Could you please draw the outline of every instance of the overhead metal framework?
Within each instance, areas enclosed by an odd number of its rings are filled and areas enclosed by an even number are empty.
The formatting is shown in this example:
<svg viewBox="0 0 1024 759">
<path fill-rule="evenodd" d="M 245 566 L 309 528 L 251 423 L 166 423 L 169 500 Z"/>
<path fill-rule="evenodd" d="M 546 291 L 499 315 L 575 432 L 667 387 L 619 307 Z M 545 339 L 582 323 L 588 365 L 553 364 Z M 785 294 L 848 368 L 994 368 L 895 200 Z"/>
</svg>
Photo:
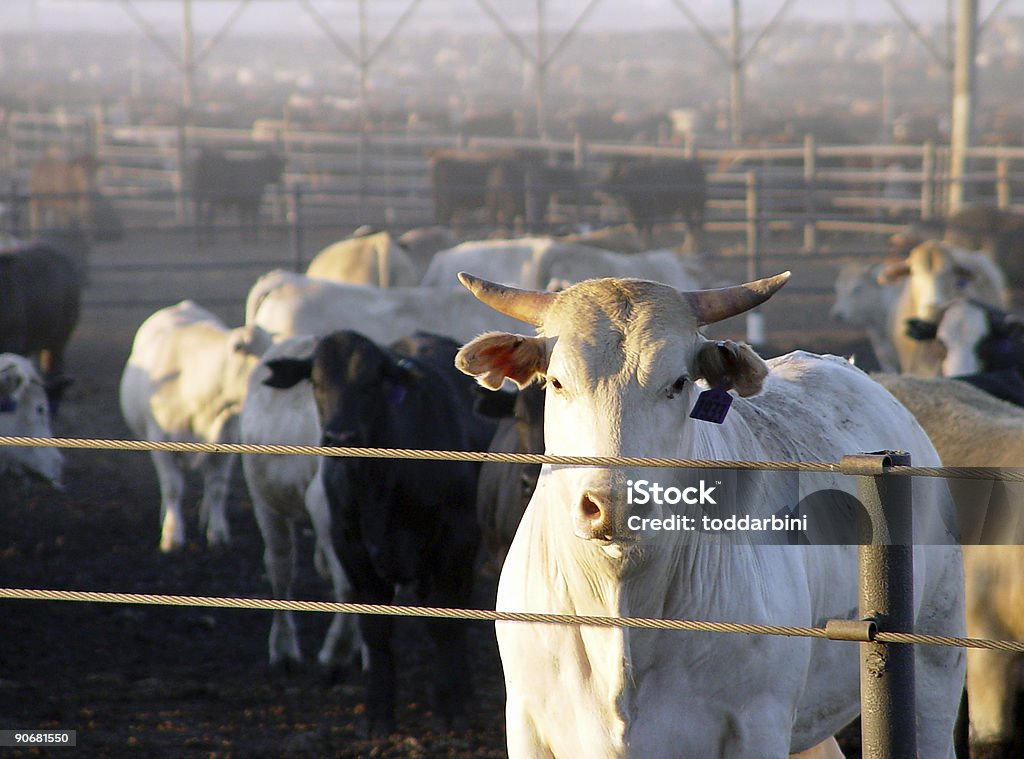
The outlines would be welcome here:
<svg viewBox="0 0 1024 759">
<path fill-rule="evenodd" d="M 946 69 L 950 80 L 951 152 L 953 178 L 949 199 L 950 208 L 958 208 L 963 202 L 963 183 L 956 180 L 967 172 L 966 149 L 971 145 L 976 94 L 975 57 L 980 36 L 1010 0 L 998 0 L 986 16 L 979 21 L 979 0 L 946 0 L 946 42 L 944 51 L 907 11 L 900 0 L 887 0 L 887 4 L 929 55 Z M 180 112 L 183 151 L 185 127 L 191 123 L 195 97 L 195 74 L 199 67 L 236 24 L 254 0 L 181 0 L 181 50 L 168 42 L 137 7 L 146 0 L 92 0 L 96 2 L 116 2 L 179 71 L 182 78 Z M 749 46 L 744 47 L 741 0 L 731 0 L 728 44 L 715 34 L 686 0 L 670 0 L 729 69 L 729 122 L 732 141 L 739 142 L 743 138 L 744 84 L 745 69 L 767 38 L 775 31 L 797 0 L 782 0 L 767 23 L 756 34 Z M 565 33 L 552 44 L 548 27 L 548 0 L 535 0 L 535 42 L 532 48 L 513 30 L 491 0 L 474 0 L 484 14 L 534 71 L 537 133 L 544 138 L 548 133 L 547 104 L 547 78 L 553 63 L 591 15 L 602 0 L 588 0 Z M 368 83 L 370 69 L 424 1 L 409 0 L 396 20 L 376 44 L 371 44 L 367 14 L 368 0 L 355 0 L 357 22 L 355 47 L 336 30 L 314 0 L 294 0 L 310 19 L 359 70 L 360 119 L 365 133 L 371 104 Z M 214 34 L 197 50 L 194 39 L 193 8 L 196 3 L 232 2 L 235 7 Z M 259 0 L 279 3 L 293 0 Z"/>
</svg>

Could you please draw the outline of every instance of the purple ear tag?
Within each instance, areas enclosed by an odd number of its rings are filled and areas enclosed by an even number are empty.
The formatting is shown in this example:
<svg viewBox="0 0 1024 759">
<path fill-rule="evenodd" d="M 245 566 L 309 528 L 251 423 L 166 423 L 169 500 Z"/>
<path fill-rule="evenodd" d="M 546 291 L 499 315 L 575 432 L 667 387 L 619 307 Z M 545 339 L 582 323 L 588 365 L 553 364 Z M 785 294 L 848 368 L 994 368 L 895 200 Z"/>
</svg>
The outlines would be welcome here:
<svg viewBox="0 0 1024 759">
<path fill-rule="evenodd" d="M 391 390 L 387 397 L 388 404 L 395 406 L 400 405 L 406 397 L 407 389 L 404 385 L 395 385 Z"/>
<path fill-rule="evenodd" d="M 734 400 L 722 386 L 716 386 L 700 394 L 690 414 L 691 418 L 718 424 L 722 424 Z"/>
<path fill-rule="evenodd" d="M 0 399 L 0 413 L 11 413 L 17 411 L 17 402 L 12 396 L 5 396 Z"/>
</svg>

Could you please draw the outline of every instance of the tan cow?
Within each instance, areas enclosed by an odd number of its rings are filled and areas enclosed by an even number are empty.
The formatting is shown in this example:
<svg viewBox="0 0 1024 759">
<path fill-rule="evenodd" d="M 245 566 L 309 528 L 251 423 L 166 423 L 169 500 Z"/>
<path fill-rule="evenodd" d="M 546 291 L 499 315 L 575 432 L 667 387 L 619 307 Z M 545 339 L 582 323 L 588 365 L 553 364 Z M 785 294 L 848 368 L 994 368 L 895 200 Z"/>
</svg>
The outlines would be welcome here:
<svg viewBox="0 0 1024 759">
<path fill-rule="evenodd" d="M 967 634 L 974 637 L 1024 640 L 1024 522 L 1020 519 L 1024 498 L 1023 483 L 998 483 L 950 479 L 951 489 L 965 518 L 964 550 Z M 921 378 L 902 375 L 874 375 L 876 379 L 912 412 L 931 438 L 945 466 L 1024 468 L 1024 409 L 998 399 L 966 383 L 947 378 Z M 967 649 L 967 682 L 972 746 L 993 743 L 1009 749 L 1014 737 L 1014 698 L 1024 686 L 1020 673 L 1024 658 L 1018 653 L 977 649 Z M 993 540 L 1014 545 L 979 545 L 981 540 Z M 995 532 L 980 532 L 981 525 Z M 978 511 L 985 507 L 984 521 Z"/>
<path fill-rule="evenodd" d="M 29 185 L 30 199 L 29 203 L 30 227 L 34 234 L 47 229 L 65 229 L 76 225 L 88 229 L 93 219 L 93 202 L 97 195 L 96 178 L 99 164 L 94 155 L 83 154 L 68 158 L 60 149 L 51 149 L 33 163 L 30 170 Z"/>
</svg>

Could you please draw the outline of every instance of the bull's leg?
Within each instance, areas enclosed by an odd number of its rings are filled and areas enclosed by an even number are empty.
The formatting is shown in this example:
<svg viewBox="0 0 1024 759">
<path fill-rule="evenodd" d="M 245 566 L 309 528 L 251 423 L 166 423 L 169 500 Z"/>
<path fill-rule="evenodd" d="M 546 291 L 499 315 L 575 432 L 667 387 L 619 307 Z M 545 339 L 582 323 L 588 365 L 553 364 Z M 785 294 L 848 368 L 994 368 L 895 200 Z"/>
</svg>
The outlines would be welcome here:
<svg viewBox="0 0 1024 759">
<path fill-rule="evenodd" d="M 968 653 L 967 684 L 969 707 L 970 741 L 972 745 L 994 746 L 1002 743 L 1009 745 L 1014 737 L 1013 724 L 1019 654 L 989 650 L 971 649 Z M 986 637 L 1006 637 L 997 635 L 993 636 L 986 633 Z"/>
<path fill-rule="evenodd" d="M 296 560 L 294 523 L 268 506 L 260 494 L 253 494 L 255 516 L 264 541 L 264 563 L 270 579 L 273 599 L 291 599 Z M 293 614 L 289 611 L 275 610 L 273 614 L 269 640 L 269 658 L 271 666 L 298 664 L 302 658 Z"/>
<path fill-rule="evenodd" d="M 359 628 L 366 645 L 367 705 L 368 731 L 371 736 L 387 735 L 395 731 L 396 677 L 394 655 L 392 648 L 394 622 L 393 617 L 362 616 L 359 619 Z M 391 598 L 376 597 L 359 599 L 365 602 L 372 603 L 389 603 Z"/>
<path fill-rule="evenodd" d="M 505 712 L 506 720 L 506 732 L 507 752 L 510 759 L 526 758 L 533 759 L 554 759 L 554 755 L 544 742 L 540 738 L 528 709 L 524 706 L 521 700 L 510 694 L 507 699 Z"/>
<path fill-rule="evenodd" d="M 184 473 L 175 454 L 167 451 L 151 451 L 151 457 L 157 472 L 161 494 L 161 533 L 160 548 L 164 553 L 182 548 L 185 544 L 185 529 L 181 506 L 185 485 Z"/>
<path fill-rule="evenodd" d="M 231 541 L 226 513 L 226 504 L 232 471 L 237 458 L 234 454 L 213 454 L 206 457 L 202 466 L 204 486 L 200 510 L 200 529 L 205 529 L 208 545 L 226 544 Z"/>
<path fill-rule="evenodd" d="M 466 704 L 471 694 L 471 682 L 468 651 L 466 640 L 466 623 L 458 620 L 437 619 L 428 621 L 430 633 L 436 648 L 436 668 L 434 682 L 434 708 L 440 721 L 438 728 L 445 731 L 464 732 L 468 727 L 466 716 Z"/>
</svg>

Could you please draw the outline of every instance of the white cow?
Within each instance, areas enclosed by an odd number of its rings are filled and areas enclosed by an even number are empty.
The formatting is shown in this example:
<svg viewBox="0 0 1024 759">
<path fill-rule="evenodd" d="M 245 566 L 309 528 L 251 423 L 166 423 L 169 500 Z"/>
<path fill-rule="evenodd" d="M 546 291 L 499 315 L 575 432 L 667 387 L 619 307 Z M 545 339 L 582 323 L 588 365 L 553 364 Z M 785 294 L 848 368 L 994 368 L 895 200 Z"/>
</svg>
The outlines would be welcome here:
<svg viewBox="0 0 1024 759">
<path fill-rule="evenodd" d="M 938 376 L 941 372 L 941 365 L 944 352 L 943 346 L 934 339 L 916 340 L 907 336 L 907 321 L 913 318 L 924 324 L 937 325 L 945 309 L 958 298 L 976 298 L 982 302 L 1003 308 L 1007 306 L 1008 294 L 1005 278 L 998 266 L 984 253 L 956 248 L 930 239 L 911 250 L 906 260 L 885 266 L 878 279 L 881 284 L 900 284 L 902 288 L 895 307 L 890 311 L 889 332 L 898 355 L 901 372 L 923 376 Z"/>
<path fill-rule="evenodd" d="M 587 246 L 562 242 L 546 237 L 529 237 L 525 238 L 469 241 L 435 254 L 422 280 L 423 286 L 444 287 L 458 287 L 458 272 L 468 270 L 480 272 L 490 280 L 511 285 L 521 285 L 522 267 L 529 261 L 544 254 L 557 252 L 567 255 L 575 254 L 581 256 L 601 254 L 605 251 Z"/>
<path fill-rule="evenodd" d="M 890 332 L 890 316 L 900 295 L 900 288 L 890 284 L 881 284 L 878 280 L 883 265 L 856 262 L 842 266 L 835 283 L 835 301 L 830 311 L 830 317 L 845 324 L 863 328 L 867 335 L 879 365 L 884 372 L 899 372 L 899 361 Z"/>
<path fill-rule="evenodd" d="M 952 485 L 966 519 L 964 555 L 967 608 L 967 634 L 973 637 L 1024 640 L 1024 483 L 953 480 Z M 1024 411 L 963 382 L 946 378 L 922 378 L 897 375 L 874 375 L 876 379 L 907 406 L 930 435 L 945 465 L 1019 469 L 1024 466 Z M 967 684 L 972 744 L 1001 743 L 1008 747 L 1014 740 L 1015 698 L 1024 687 L 1024 656 L 1014 652 L 967 649 Z M 986 535 L 979 529 L 987 522 L 993 531 Z M 970 544 L 990 540 L 992 545 Z"/>
<path fill-rule="evenodd" d="M 387 344 L 420 330 L 465 341 L 486 330 L 513 328 L 516 322 L 485 307 L 462 288 L 411 287 L 383 289 L 330 282 L 280 270 L 275 270 L 262 276 L 251 289 L 246 303 L 246 323 L 260 326 L 278 338 L 300 334 L 324 335 L 336 330 L 348 329 L 357 331 L 380 344 Z"/>
<path fill-rule="evenodd" d="M 699 260 L 667 250 L 653 250 L 641 253 L 622 253 L 579 246 L 560 246 L 538 251 L 523 265 L 519 283 L 525 288 L 539 290 L 554 290 L 569 284 L 600 277 L 623 277 L 645 279 L 670 285 L 678 289 L 695 289 L 702 286 L 705 274 Z"/>
<path fill-rule="evenodd" d="M 419 280 L 415 265 L 400 245 L 386 231 L 354 237 L 336 242 L 321 250 L 311 261 L 306 270 L 308 276 L 339 282 L 382 287 L 414 286 Z"/>
<path fill-rule="evenodd" d="M 521 385 L 546 377 L 545 439 L 548 454 L 765 461 L 837 461 L 843 454 L 894 448 L 911 451 L 916 464 L 937 465 L 940 461 L 925 432 L 904 407 L 869 377 L 842 359 L 797 352 L 766 363 L 747 346 L 706 340 L 697 329 L 761 304 L 785 282 L 788 274 L 732 288 L 687 293 L 644 280 L 594 279 L 555 293 L 518 291 L 464 275 L 463 282 L 483 301 L 540 329 L 537 337 L 491 332 L 462 347 L 456 365 L 492 389 L 508 378 Z M 859 712 L 857 647 L 824 640 L 696 634 L 630 629 L 499 623 L 496 630 L 506 679 L 508 748 L 511 757 L 689 757 L 741 759 L 779 757 L 817 747 L 835 752 L 834 734 Z M 764 533 L 712 532 L 692 528 L 708 514 L 699 506 L 662 507 L 653 496 L 629 506 L 632 483 L 652 480 L 691 500 L 714 501 L 705 481 L 714 477 L 720 502 L 733 498 L 746 515 L 763 519 L 798 504 L 794 478 L 768 473 L 725 474 L 717 470 L 545 466 L 501 572 L 496 605 L 501 610 L 809 625 L 858 614 L 855 545 L 767 545 Z M 920 477 L 915 483 L 915 631 L 958 634 L 964 629 L 960 550 L 948 528 L 956 518 L 943 482 Z M 955 648 L 923 647 L 916 649 L 918 747 L 922 758 L 953 759 L 952 731 L 964 676 L 963 653 Z M 702 387 L 732 388 L 738 395 L 722 425 L 688 418 Z M 851 477 L 800 474 L 798 490 L 820 495 L 827 508 L 807 517 L 840 519 L 827 494 L 855 489 Z M 693 518 L 689 531 L 661 530 L 651 519 Z"/>
<path fill-rule="evenodd" d="M 14 353 L 0 353 L 0 436 L 33 437 L 53 437 L 49 407 L 43 382 L 30 359 Z M 11 473 L 18 476 L 26 474 L 40 478 L 59 488 L 61 484 L 63 469 L 63 457 L 59 449 L 47 447 L 0 446 L 0 475 Z"/>
<path fill-rule="evenodd" d="M 224 443 L 238 442 L 238 415 L 245 398 L 248 374 L 270 343 L 270 336 L 258 327 L 227 328 L 215 315 L 189 300 L 155 312 L 139 326 L 120 384 L 120 405 L 125 420 L 134 435 L 148 441 Z M 183 547 L 186 535 L 182 511 L 186 462 L 203 475 L 203 494 L 200 512 L 200 525 L 210 545 L 229 542 L 229 533 L 225 505 L 235 456 L 226 454 L 181 454 L 164 451 L 150 451 L 161 487 L 161 550 L 166 552 Z"/>
<path fill-rule="evenodd" d="M 296 559 L 296 526 L 311 522 L 316 535 L 316 558 L 319 572 L 332 580 L 334 600 L 342 602 L 351 601 L 350 585 L 334 549 L 330 531 L 330 515 L 318 470 L 321 458 L 301 455 L 247 455 L 242 458 L 243 471 L 265 547 L 264 559 L 274 599 L 291 599 Z M 320 445 L 321 429 L 311 384 L 307 382 L 285 389 L 269 387 L 263 383 L 271 374 L 265 362 L 280 357 L 304 358 L 312 354 L 317 339 L 309 336 L 293 336 L 270 347 L 250 374 L 245 403 L 240 414 L 240 438 L 242 443 L 308 446 Z M 334 618 L 317 659 L 322 665 L 347 664 L 358 644 L 356 621 L 352 615 L 337 614 Z M 302 656 L 293 615 L 288 611 L 274 611 L 269 640 L 270 665 L 301 663 Z"/>
</svg>

